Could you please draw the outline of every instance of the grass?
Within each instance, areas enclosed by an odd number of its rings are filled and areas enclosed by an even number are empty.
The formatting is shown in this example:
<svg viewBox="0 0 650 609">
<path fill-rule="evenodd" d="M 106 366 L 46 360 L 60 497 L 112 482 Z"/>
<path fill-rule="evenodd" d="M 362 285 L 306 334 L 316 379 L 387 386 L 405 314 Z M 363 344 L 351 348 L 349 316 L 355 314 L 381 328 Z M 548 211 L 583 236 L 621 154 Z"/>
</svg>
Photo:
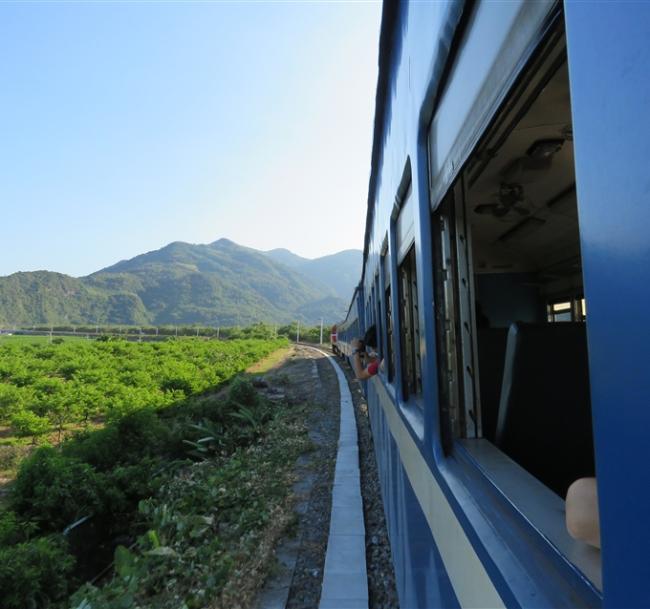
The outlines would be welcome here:
<svg viewBox="0 0 650 609">
<path fill-rule="evenodd" d="M 293 350 L 293 346 L 290 345 L 277 350 L 265 358 L 254 364 L 247 369 L 245 373 L 252 375 L 262 375 L 279 368 Z"/>
</svg>

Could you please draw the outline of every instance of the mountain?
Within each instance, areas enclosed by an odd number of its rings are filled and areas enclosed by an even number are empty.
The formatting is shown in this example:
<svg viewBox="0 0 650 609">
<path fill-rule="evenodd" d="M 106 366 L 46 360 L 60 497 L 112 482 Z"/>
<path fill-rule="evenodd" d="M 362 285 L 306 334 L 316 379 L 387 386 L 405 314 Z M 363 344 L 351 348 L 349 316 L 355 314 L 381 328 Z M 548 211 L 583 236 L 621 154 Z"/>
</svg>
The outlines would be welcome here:
<svg viewBox="0 0 650 609">
<path fill-rule="evenodd" d="M 358 250 L 346 250 L 330 255 L 314 259 L 308 259 L 300 257 L 285 249 L 276 249 L 264 252 L 268 257 L 276 261 L 302 273 L 318 283 L 332 288 L 338 297 L 349 301 L 353 292 L 359 281 L 361 275 L 362 259 L 362 252 Z"/>
<path fill-rule="evenodd" d="M 322 316 L 327 324 L 341 318 L 353 290 L 347 288 L 352 266 L 351 259 L 357 256 L 357 276 L 360 270 L 361 252 L 348 251 L 314 260 L 302 258 L 286 250 L 260 251 L 238 245 L 226 238 L 210 244 L 171 243 L 163 248 L 121 261 L 81 279 L 46 271 L 14 274 L 0 279 L 0 322 L 12 324 L 78 324 L 85 323 L 151 325 L 177 324 L 244 325 L 259 321 L 283 324 L 297 319 L 304 323 L 316 323 Z M 343 277 L 347 287 L 338 285 Z"/>
<path fill-rule="evenodd" d="M 263 252 L 263 253 L 272 259 L 291 268 L 296 269 L 309 262 L 309 259 L 297 255 L 291 252 L 290 250 L 282 248 L 275 249 Z"/>
<path fill-rule="evenodd" d="M 56 273 L 45 271 L 17 273 L 0 278 L 0 323 L 13 324 L 66 323 L 107 322 L 134 325 L 145 324 L 148 320 L 147 312 L 137 294 L 126 292 L 103 292 L 85 284 L 83 280 Z"/>
</svg>

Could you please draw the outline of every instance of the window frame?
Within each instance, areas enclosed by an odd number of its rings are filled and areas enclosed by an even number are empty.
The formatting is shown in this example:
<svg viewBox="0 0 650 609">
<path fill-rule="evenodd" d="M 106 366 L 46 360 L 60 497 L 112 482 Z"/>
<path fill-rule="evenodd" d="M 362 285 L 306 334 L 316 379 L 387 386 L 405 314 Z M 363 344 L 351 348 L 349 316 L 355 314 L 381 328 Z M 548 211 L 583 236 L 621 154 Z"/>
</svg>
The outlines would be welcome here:
<svg viewBox="0 0 650 609">
<path fill-rule="evenodd" d="M 395 379 L 395 342 L 392 299 L 391 282 L 391 261 L 387 243 L 381 256 L 380 282 L 383 305 L 383 325 L 382 331 L 384 335 L 384 342 L 385 348 L 382 354 L 384 358 L 384 375 L 388 383 L 393 383 Z"/>
<path fill-rule="evenodd" d="M 404 402 L 422 395 L 422 373 L 420 348 L 419 306 L 417 294 L 417 261 L 415 244 L 412 244 L 398 266 L 398 280 L 400 333 L 401 355 L 401 394 Z"/>
<path fill-rule="evenodd" d="M 511 553 L 521 562 L 535 562 L 530 556 L 531 548 L 560 562 L 544 574 L 559 583 L 579 592 L 579 598 L 597 602 L 602 599 L 602 573 L 599 554 L 584 544 L 571 539 L 564 525 L 564 518 L 560 516 L 564 502 L 534 477 L 488 441 L 479 436 L 471 438 L 455 437 L 448 418 L 451 414 L 442 399 L 445 376 L 440 349 L 439 328 L 440 313 L 434 310 L 438 367 L 434 371 L 437 377 L 440 434 L 432 436 L 434 457 L 451 493 L 462 502 L 470 520 L 474 522 L 489 522 L 500 537 L 507 538 Z M 540 32 L 535 43 L 516 72 L 516 79 L 504 85 L 481 129 L 463 143 L 463 151 L 459 145 L 441 167 L 434 168 L 434 160 L 439 161 L 432 138 L 438 118 L 435 113 L 427 129 L 427 157 L 434 268 L 443 242 L 436 242 L 437 223 L 448 197 L 463 192 L 463 180 L 466 167 L 475 157 L 481 142 L 492 129 L 507 129 L 503 115 L 522 106 L 518 97 L 523 85 L 536 84 L 543 75 L 543 62 L 552 59 L 553 47 L 564 38 L 563 28 L 557 27 L 560 10 Z M 449 242 L 446 256 L 450 263 L 439 275 L 452 270 L 459 248 Z M 434 278 L 434 307 L 444 300 L 441 278 Z M 472 318 L 471 331 L 476 328 L 475 310 L 471 305 L 464 318 Z M 481 402 L 477 373 L 473 386 L 477 402 Z M 459 299 L 459 289 L 451 285 L 448 289 L 450 296 Z M 458 335 L 463 321 L 451 319 L 455 331 Z M 474 294 L 473 272 L 470 272 L 470 294 Z M 465 396 L 458 395 L 458 404 L 467 404 Z M 457 227 L 455 218 L 447 230 Z M 576 305 L 582 312 L 582 302 L 579 298 Z M 477 351 L 475 337 L 472 342 L 475 355 Z M 470 262 L 472 252 L 465 250 Z M 461 348 L 455 348 L 455 353 L 463 352 Z M 480 424 L 480 409 L 476 420 Z M 471 239 L 465 240 L 471 248 Z M 514 537 L 508 534 L 517 531 Z"/>
</svg>

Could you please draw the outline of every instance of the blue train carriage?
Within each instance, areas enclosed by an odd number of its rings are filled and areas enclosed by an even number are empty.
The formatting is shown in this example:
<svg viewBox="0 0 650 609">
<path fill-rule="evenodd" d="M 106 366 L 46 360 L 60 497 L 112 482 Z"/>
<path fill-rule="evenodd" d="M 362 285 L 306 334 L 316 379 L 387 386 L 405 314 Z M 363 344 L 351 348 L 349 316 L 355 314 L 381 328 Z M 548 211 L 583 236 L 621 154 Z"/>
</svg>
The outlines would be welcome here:
<svg viewBox="0 0 650 609">
<path fill-rule="evenodd" d="M 650 607 L 650 493 L 648 441 L 650 422 L 649 264 L 650 184 L 647 167 L 650 156 L 650 3 L 529 2 L 386 2 L 383 8 L 376 113 L 362 280 L 341 333 L 346 341 L 372 323 L 377 323 L 385 369 L 366 386 L 401 607 Z M 574 479 L 597 476 L 603 552 L 570 537 L 565 526 L 565 492 Z"/>
<path fill-rule="evenodd" d="M 364 331 L 363 318 L 361 308 L 363 301 L 362 295 L 363 291 L 359 285 L 354 292 L 345 320 L 337 323 L 337 351 L 339 356 L 346 358 L 351 356 L 353 349 L 350 342 L 355 338 L 363 335 Z"/>
</svg>

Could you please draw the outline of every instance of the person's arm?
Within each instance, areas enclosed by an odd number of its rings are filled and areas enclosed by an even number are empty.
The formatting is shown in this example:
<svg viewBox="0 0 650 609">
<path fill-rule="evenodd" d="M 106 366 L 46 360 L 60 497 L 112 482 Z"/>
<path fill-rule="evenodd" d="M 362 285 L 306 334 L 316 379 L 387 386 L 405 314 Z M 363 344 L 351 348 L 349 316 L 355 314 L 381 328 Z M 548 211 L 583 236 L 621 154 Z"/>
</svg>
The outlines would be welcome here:
<svg viewBox="0 0 650 609">
<path fill-rule="evenodd" d="M 351 357 L 351 362 L 353 370 L 357 379 L 362 380 L 366 380 L 372 377 L 363 366 L 360 353 L 361 343 L 358 339 L 354 339 L 351 341 L 351 345 L 353 348 L 353 353 Z"/>
<path fill-rule="evenodd" d="M 597 490 L 596 478 L 582 478 L 572 483 L 568 490 L 566 500 L 566 523 L 568 531 L 572 537 L 600 549 L 600 533 Z"/>
</svg>

